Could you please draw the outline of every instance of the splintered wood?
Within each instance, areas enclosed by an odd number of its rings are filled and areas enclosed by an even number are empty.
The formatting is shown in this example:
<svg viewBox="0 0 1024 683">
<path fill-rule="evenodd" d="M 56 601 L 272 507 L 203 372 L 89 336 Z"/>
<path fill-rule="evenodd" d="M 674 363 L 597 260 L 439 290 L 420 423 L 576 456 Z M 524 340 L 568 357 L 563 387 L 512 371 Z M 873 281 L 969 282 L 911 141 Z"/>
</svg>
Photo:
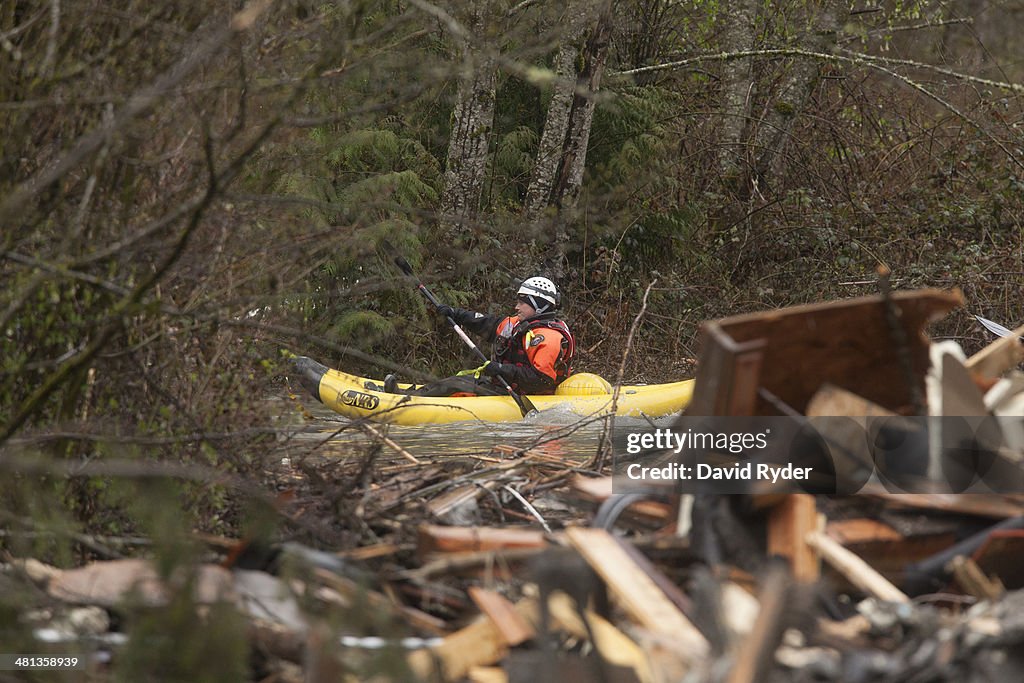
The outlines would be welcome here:
<svg viewBox="0 0 1024 683">
<path fill-rule="evenodd" d="M 884 601 L 903 603 L 909 602 L 910 598 L 861 559 L 822 532 L 812 532 L 807 535 L 807 543 L 819 552 L 824 560 L 828 562 L 855 585 L 870 594 Z"/>
<path fill-rule="evenodd" d="M 679 643 L 681 655 L 692 661 L 698 661 L 707 656 L 709 650 L 707 641 L 691 622 L 666 596 L 653 579 L 636 564 L 615 538 L 602 529 L 589 529 L 574 527 L 566 531 L 567 538 L 576 550 L 580 553 L 607 584 L 612 593 L 634 620 L 652 632 L 671 637 Z"/>
</svg>

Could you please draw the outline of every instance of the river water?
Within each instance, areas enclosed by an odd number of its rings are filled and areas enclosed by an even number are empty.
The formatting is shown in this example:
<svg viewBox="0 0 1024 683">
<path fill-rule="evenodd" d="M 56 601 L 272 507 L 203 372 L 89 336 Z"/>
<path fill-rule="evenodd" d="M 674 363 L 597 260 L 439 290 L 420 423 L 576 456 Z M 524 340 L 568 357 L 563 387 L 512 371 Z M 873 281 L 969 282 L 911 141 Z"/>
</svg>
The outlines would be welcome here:
<svg viewBox="0 0 1024 683">
<path fill-rule="evenodd" d="M 532 414 L 517 422 L 497 423 L 474 421 L 438 425 L 432 424 L 410 426 L 370 424 L 371 429 L 387 437 L 413 457 L 425 460 L 443 456 L 484 456 L 500 452 L 522 451 L 540 448 L 545 455 L 565 458 L 567 462 L 581 462 L 594 458 L 607 428 L 605 419 L 592 418 L 582 419 L 567 409 L 557 408 Z M 306 417 L 299 439 L 315 441 L 320 456 L 344 458 L 360 450 L 378 437 L 361 429 L 350 420 L 337 414 L 313 400 L 301 400 Z M 616 417 L 614 423 L 616 429 L 626 428 L 649 429 L 651 425 L 666 426 L 672 422 L 672 416 L 649 422 L 644 419 Z"/>
</svg>

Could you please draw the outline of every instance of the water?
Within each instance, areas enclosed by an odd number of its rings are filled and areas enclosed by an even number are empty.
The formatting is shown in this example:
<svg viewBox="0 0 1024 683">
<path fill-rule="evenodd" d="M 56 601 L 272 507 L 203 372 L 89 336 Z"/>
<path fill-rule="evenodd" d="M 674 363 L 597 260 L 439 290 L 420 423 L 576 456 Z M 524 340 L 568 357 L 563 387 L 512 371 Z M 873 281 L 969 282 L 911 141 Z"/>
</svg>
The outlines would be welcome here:
<svg viewBox="0 0 1024 683">
<path fill-rule="evenodd" d="M 439 457 L 508 455 L 525 451 L 564 459 L 568 464 L 580 463 L 595 457 L 606 428 L 606 419 L 581 418 L 565 408 L 555 408 L 533 414 L 517 422 L 495 423 L 472 421 L 440 425 L 430 424 L 411 426 L 370 424 L 369 429 L 385 436 L 409 455 L 427 461 Z M 379 441 L 379 437 L 318 403 L 303 401 L 303 405 L 311 419 L 307 419 L 299 438 L 314 441 L 319 456 L 344 458 L 360 452 L 373 441 Z M 614 424 L 619 427 L 649 428 L 651 423 L 641 419 L 617 417 Z M 660 427 L 671 423 L 672 416 L 654 421 Z M 397 458 L 404 457 L 391 448 Z"/>
</svg>

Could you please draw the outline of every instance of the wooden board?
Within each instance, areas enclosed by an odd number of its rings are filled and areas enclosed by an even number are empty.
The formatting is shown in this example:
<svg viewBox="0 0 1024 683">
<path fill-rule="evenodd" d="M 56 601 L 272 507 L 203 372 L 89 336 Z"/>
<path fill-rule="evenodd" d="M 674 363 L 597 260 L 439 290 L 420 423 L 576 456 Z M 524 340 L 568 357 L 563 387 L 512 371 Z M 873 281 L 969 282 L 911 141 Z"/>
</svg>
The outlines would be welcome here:
<svg viewBox="0 0 1024 683">
<path fill-rule="evenodd" d="M 605 661 L 615 665 L 631 668 L 642 683 L 648 683 L 655 680 L 645 652 L 633 641 L 608 621 L 590 610 L 585 610 L 593 635 L 593 644 Z M 571 598 L 564 593 L 558 592 L 549 597 L 549 606 L 551 615 L 560 628 L 579 638 L 589 638 L 590 634 Z"/>
<path fill-rule="evenodd" d="M 515 646 L 532 638 L 536 635 L 533 627 L 516 610 L 512 603 L 496 592 L 484 589 L 478 586 L 473 586 L 468 589 L 470 597 L 480 610 L 491 619 L 504 639 L 506 646 Z"/>
<path fill-rule="evenodd" d="M 566 530 L 566 537 L 608 585 L 611 593 L 634 620 L 652 632 L 670 637 L 679 644 L 680 652 L 691 661 L 697 661 L 707 656 L 709 649 L 708 641 L 665 594 L 648 574 L 636 564 L 616 539 L 603 529 L 573 527 Z"/>
<path fill-rule="evenodd" d="M 1011 336 L 1003 337 L 993 342 L 967 360 L 966 365 L 967 369 L 984 378 L 992 378 L 997 377 L 1007 370 L 1015 366 L 1024 359 L 1024 347 L 1020 339 L 1024 332 L 1024 325 L 1013 332 Z"/>
<path fill-rule="evenodd" d="M 807 543 L 819 552 L 824 559 L 847 579 L 856 586 L 868 594 L 886 602 L 905 603 L 910 602 L 910 598 L 855 554 L 841 546 L 826 534 L 819 532 L 811 532 L 807 538 Z"/>
<path fill-rule="evenodd" d="M 838 542 L 845 546 L 880 541 L 902 541 L 904 536 L 887 524 L 875 520 L 864 518 L 851 519 L 831 521 L 827 524 L 826 533 Z"/>
<path fill-rule="evenodd" d="M 819 579 L 819 565 L 817 556 L 806 542 L 806 536 L 817 529 L 817 510 L 814 496 L 807 494 L 790 494 L 769 511 L 767 535 L 767 547 L 768 555 L 780 555 L 788 560 L 795 579 L 800 582 L 809 583 Z"/>
<path fill-rule="evenodd" d="M 458 527 L 434 525 L 421 525 L 418 529 L 417 554 L 422 558 L 437 553 L 497 550 L 511 548 L 540 548 L 548 544 L 544 531 L 529 528 L 501 527 Z"/>
</svg>

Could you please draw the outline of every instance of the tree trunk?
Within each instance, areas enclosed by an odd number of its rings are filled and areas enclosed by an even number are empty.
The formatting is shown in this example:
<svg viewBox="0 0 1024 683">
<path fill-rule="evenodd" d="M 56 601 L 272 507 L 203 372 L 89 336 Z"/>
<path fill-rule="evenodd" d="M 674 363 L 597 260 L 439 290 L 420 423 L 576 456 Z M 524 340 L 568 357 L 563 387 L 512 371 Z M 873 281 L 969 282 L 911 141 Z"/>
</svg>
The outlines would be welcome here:
<svg viewBox="0 0 1024 683">
<path fill-rule="evenodd" d="M 578 41 L 591 16 L 592 3 L 587 0 L 575 0 L 569 4 L 563 22 L 569 26 L 554 61 L 553 68 L 556 78 L 530 182 L 527 191 L 524 206 L 524 214 L 527 219 L 536 219 L 548 205 L 555 183 L 569 127 L 570 115 L 577 78 L 576 61 L 580 52 Z"/>
<path fill-rule="evenodd" d="M 593 32 L 585 47 L 583 55 L 583 66 L 580 72 L 569 118 L 569 122 L 558 180 L 554 189 L 553 202 L 562 210 L 575 208 L 582 182 L 591 125 L 596 104 L 596 96 L 607 58 L 613 19 L 613 2 L 606 2 Z"/>
<path fill-rule="evenodd" d="M 495 59 L 482 51 L 478 45 L 464 41 L 460 51 L 464 62 L 452 118 L 452 128 L 449 141 L 443 191 L 440 204 L 442 229 L 450 236 L 457 237 L 468 232 L 477 217 L 485 176 L 490 134 L 494 123 L 497 71 Z M 474 36 L 484 36 L 489 0 L 481 0 L 474 9 L 472 24 Z"/>
<path fill-rule="evenodd" d="M 757 122 L 753 132 L 751 150 L 757 155 L 755 164 L 745 184 L 749 186 L 771 187 L 777 185 L 785 173 L 785 152 L 794 120 L 805 107 L 818 83 L 823 64 L 819 60 L 808 58 L 796 58 L 790 66 L 778 95 L 765 98 L 765 113 Z M 814 13 L 807 23 L 812 27 L 811 39 L 806 48 L 816 52 L 830 52 L 836 41 L 838 8 L 835 0 L 819 0 L 808 5 L 809 11 Z"/>
<path fill-rule="evenodd" d="M 737 180 L 744 175 L 744 169 L 749 167 L 745 152 L 744 138 L 749 116 L 753 83 L 752 60 L 745 58 L 726 61 L 723 70 L 723 80 L 721 94 L 721 108 L 722 122 L 718 154 L 718 170 L 725 184 L 737 187 Z M 754 0 L 735 0 L 734 2 L 721 4 L 723 29 L 722 50 L 726 53 L 742 52 L 752 49 L 754 44 L 754 29 L 758 3 Z"/>
</svg>

